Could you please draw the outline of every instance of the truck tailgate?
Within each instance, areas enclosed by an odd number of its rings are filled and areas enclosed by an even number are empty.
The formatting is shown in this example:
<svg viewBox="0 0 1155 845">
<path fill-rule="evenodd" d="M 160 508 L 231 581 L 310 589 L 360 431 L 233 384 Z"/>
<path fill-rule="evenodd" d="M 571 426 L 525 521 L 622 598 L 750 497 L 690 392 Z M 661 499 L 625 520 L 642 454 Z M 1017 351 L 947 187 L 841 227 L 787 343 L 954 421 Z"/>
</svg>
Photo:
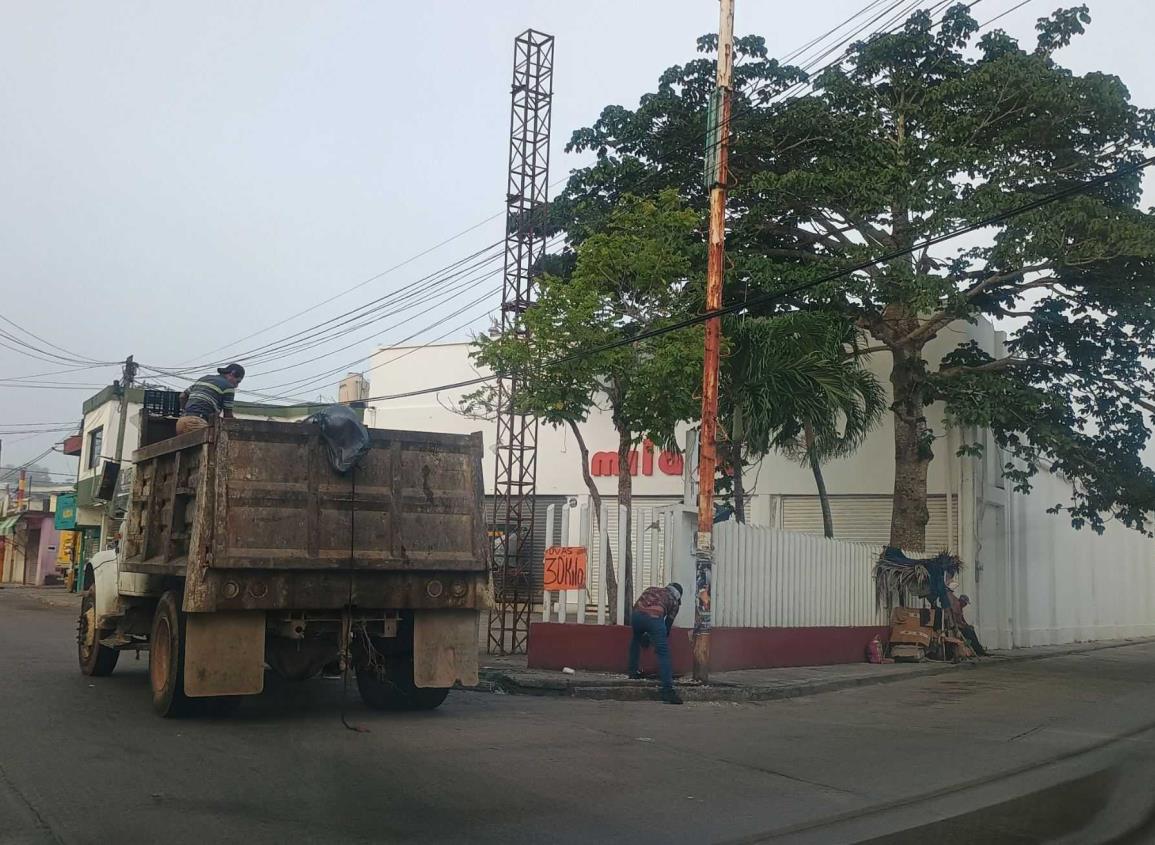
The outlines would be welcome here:
<svg viewBox="0 0 1155 845">
<path fill-rule="evenodd" d="M 319 427 L 315 425 L 229 421 L 222 425 L 215 447 L 215 499 L 208 566 L 221 569 L 311 570 L 319 569 L 480 571 L 486 568 L 485 528 L 481 508 L 482 435 L 457 435 L 371 429 L 372 447 L 356 469 L 343 477 L 331 468 Z"/>
</svg>

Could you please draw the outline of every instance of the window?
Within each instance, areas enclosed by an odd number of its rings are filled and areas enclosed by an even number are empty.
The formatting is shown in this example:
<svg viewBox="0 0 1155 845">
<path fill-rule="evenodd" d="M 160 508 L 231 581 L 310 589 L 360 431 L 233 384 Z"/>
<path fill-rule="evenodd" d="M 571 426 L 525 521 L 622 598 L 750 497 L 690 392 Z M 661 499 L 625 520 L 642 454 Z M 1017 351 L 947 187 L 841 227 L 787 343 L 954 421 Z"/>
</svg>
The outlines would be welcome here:
<svg viewBox="0 0 1155 845">
<path fill-rule="evenodd" d="M 101 462 L 101 456 L 103 436 L 103 426 L 89 432 L 88 437 L 87 469 L 94 469 L 98 468 Z"/>
</svg>

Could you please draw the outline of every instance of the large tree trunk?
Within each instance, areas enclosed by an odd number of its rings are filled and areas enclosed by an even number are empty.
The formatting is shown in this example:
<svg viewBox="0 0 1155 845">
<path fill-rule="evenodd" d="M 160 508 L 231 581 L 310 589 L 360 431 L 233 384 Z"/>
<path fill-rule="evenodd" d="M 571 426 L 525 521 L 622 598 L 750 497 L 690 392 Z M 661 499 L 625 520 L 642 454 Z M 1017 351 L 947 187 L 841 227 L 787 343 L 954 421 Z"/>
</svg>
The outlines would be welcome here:
<svg viewBox="0 0 1155 845">
<path fill-rule="evenodd" d="M 814 477 L 820 502 L 825 537 L 834 538 L 834 531 L 832 515 L 828 493 L 823 476 L 819 457 L 813 448 L 813 436 L 812 429 L 808 426 L 804 426 L 805 447 L 807 452 L 807 459 Z"/>
<path fill-rule="evenodd" d="M 607 587 L 607 593 L 610 597 L 611 607 L 615 605 L 618 583 L 613 567 L 613 550 L 606 547 L 602 532 L 605 530 L 601 522 L 602 498 L 590 471 L 590 459 L 588 447 L 579 426 L 571 419 L 568 424 L 574 436 L 580 452 L 583 478 L 591 498 L 592 523 L 596 529 L 596 533 L 602 543 L 599 553 L 604 552 L 603 571 L 602 576 Z M 585 542 L 584 536 L 580 541 Z"/>
<path fill-rule="evenodd" d="M 929 464 L 933 457 L 925 419 L 922 397 L 925 375 L 925 368 L 920 349 L 900 349 L 893 350 L 893 364 L 891 376 L 895 433 L 895 471 L 890 545 L 909 551 L 923 551 L 929 514 L 927 506 L 927 481 Z"/>
<path fill-rule="evenodd" d="M 630 462 L 630 453 L 633 445 L 629 431 L 619 430 L 618 465 L 618 506 L 625 505 L 625 521 L 623 525 L 619 516 L 618 529 L 619 537 L 625 537 L 625 551 L 621 565 L 622 569 L 621 586 L 625 593 L 626 607 L 625 618 L 619 619 L 618 624 L 628 624 L 629 609 L 632 604 L 634 595 L 633 586 L 631 529 L 632 517 L 632 478 Z M 612 601 L 617 608 L 617 595 Z"/>
</svg>

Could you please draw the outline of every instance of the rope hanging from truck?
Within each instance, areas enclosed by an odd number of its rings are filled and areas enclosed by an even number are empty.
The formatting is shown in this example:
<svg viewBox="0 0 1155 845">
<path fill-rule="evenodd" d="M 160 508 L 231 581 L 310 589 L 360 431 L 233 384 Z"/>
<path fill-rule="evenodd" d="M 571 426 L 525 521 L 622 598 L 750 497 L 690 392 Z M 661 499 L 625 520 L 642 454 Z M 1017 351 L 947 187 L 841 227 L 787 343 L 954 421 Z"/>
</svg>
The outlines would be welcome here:
<svg viewBox="0 0 1155 845">
<path fill-rule="evenodd" d="M 348 598 L 342 615 L 340 660 L 342 665 L 342 691 L 340 717 L 343 726 L 350 731 L 361 733 L 371 732 L 369 728 L 348 723 L 346 710 L 348 698 L 347 693 L 349 668 L 351 663 L 352 617 L 352 605 L 354 585 L 355 549 L 356 480 L 356 462 L 350 468 L 351 485 L 350 502 L 350 552 Z"/>
</svg>

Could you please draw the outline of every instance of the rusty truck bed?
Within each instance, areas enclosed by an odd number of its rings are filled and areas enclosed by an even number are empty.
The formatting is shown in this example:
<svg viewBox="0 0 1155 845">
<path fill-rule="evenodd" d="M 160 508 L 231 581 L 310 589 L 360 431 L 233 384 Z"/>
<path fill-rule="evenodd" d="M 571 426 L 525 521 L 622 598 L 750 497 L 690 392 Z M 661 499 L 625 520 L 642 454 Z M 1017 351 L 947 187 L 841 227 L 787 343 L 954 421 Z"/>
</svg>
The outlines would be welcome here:
<svg viewBox="0 0 1155 845">
<path fill-rule="evenodd" d="M 325 607 L 352 602 L 367 606 L 476 606 L 484 586 L 487 555 L 482 502 L 482 435 L 460 435 L 371 429 L 371 448 L 354 472 L 341 476 L 331 468 L 319 427 L 311 424 L 233 420 L 144 447 L 134 454 L 135 471 L 124 540 L 123 570 L 186 577 L 185 610 L 206 610 L 233 607 Z"/>
</svg>

